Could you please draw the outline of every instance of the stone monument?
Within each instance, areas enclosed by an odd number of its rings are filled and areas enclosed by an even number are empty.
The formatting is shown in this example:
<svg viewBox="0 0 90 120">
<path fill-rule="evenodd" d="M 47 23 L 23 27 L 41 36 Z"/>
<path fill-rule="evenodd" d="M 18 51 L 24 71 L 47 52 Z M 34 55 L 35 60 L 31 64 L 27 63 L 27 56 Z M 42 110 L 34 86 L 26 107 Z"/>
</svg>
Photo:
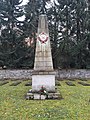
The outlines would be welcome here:
<svg viewBox="0 0 90 120">
<path fill-rule="evenodd" d="M 36 50 L 35 56 L 34 71 L 32 77 L 32 91 L 37 91 L 42 87 L 40 86 L 44 86 L 45 87 L 47 91 L 55 91 L 55 74 L 53 70 L 53 66 L 52 59 L 51 50 L 50 41 L 48 28 L 47 17 L 46 15 L 41 15 L 39 16 L 38 31 L 37 35 Z"/>
<path fill-rule="evenodd" d="M 47 93 L 48 91 L 48 97 L 53 96 L 51 97 L 56 96 L 55 89 L 55 73 L 53 67 L 52 57 L 51 50 L 50 40 L 48 27 L 47 16 L 44 14 L 43 14 L 39 16 L 38 29 L 37 36 L 36 47 L 35 56 L 34 69 L 32 73 L 32 88 L 31 92 L 27 93 L 27 95 L 32 96 L 33 93 L 33 99 L 43 99 L 47 98 L 44 96 L 40 96 L 39 90 L 40 92 L 41 88 L 44 88 Z"/>
</svg>

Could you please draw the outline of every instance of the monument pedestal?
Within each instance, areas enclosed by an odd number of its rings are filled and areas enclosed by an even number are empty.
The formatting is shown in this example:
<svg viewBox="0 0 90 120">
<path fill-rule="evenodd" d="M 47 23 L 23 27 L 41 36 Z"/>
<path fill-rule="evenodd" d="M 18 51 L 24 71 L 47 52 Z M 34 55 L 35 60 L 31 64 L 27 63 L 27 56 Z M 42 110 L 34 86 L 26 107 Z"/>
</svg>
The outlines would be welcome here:
<svg viewBox="0 0 90 120">
<path fill-rule="evenodd" d="M 32 92 L 37 92 L 41 89 L 42 85 L 46 90 L 48 92 L 55 92 L 55 72 L 53 71 L 33 71 L 32 76 Z"/>
<path fill-rule="evenodd" d="M 53 71 L 33 71 L 32 74 L 32 89 L 28 91 L 27 96 L 26 94 L 26 99 L 29 100 L 34 100 L 32 99 L 37 100 L 54 99 L 52 100 L 56 99 L 62 99 L 62 97 L 60 93 L 56 91 L 58 90 L 54 88 L 56 88 L 55 85 L 55 72 Z M 46 93 L 41 93 L 40 91 L 42 87 L 42 85 L 44 89 L 45 87 L 45 92 L 48 92 L 45 94 Z"/>
</svg>

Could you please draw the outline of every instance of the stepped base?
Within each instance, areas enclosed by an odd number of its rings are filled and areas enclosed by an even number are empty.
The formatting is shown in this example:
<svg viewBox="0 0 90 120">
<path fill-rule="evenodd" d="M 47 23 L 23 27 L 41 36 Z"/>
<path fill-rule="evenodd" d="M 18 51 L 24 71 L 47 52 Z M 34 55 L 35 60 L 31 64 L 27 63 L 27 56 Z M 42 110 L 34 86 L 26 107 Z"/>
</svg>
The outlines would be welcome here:
<svg viewBox="0 0 90 120">
<path fill-rule="evenodd" d="M 46 95 L 38 93 L 33 93 L 31 90 L 27 92 L 29 93 L 26 94 L 26 100 L 39 100 L 52 99 L 62 99 L 62 95 L 58 92 L 53 93 L 49 93 Z"/>
</svg>

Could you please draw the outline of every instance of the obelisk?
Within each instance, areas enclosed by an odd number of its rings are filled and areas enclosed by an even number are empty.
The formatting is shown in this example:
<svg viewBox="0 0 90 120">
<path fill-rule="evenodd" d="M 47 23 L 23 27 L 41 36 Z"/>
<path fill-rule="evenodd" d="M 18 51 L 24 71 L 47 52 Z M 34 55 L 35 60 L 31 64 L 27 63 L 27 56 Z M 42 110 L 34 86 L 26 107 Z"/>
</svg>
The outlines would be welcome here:
<svg viewBox="0 0 90 120">
<path fill-rule="evenodd" d="M 51 49 L 50 40 L 48 27 L 47 16 L 44 14 L 43 14 L 39 16 L 38 28 L 37 35 L 36 48 L 35 55 L 34 68 L 32 76 L 32 91 L 34 92 L 38 92 L 42 86 L 45 87 L 48 92 L 54 92 L 55 90 L 55 74 L 53 69 L 53 65 L 52 58 Z"/>
<path fill-rule="evenodd" d="M 50 41 L 48 27 L 47 20 L 47 16 L 45 15 L 40 15 L 39 19 L 38 28 L 37 40 L 36 45 L 36 52 L 35 57 L 34 70 L 44 70 L 46 71 L 51 70 L 49 71 L 53 70 L 53 66 L 52 59 L 51 50 Z"/>
</svg>

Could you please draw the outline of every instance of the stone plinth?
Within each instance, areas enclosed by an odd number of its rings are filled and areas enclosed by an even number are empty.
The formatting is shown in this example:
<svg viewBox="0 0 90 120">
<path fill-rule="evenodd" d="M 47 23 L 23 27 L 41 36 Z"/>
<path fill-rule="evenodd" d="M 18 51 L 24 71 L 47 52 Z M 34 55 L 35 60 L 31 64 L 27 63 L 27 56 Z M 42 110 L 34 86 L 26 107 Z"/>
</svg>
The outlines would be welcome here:
<svg viewBox="0 0 90 120">
<path fill-rule="evenodd" d="M 32 90 L 33 92 L 37 92 L 41 89 L 42 85 L 45 89 L 46 87 L 46 90 L 50 92 L 54 92 L 55 90 L 55 75 L 33 75 L 32 78 Z"/>
</svg>

